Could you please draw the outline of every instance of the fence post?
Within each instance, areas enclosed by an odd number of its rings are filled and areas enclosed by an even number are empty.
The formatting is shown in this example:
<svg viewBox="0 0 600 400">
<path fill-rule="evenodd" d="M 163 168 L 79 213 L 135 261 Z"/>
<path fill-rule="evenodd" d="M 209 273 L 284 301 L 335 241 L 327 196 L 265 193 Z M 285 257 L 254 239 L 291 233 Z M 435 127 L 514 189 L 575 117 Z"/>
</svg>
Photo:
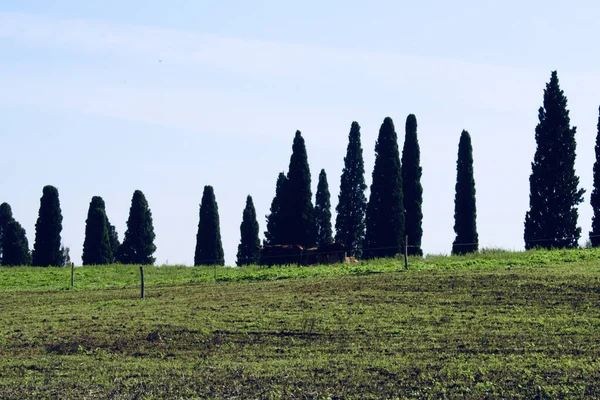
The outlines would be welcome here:
<svg viewBox="0 0 600 400">
<path fill-rule="evenodd" d="M 405 240 L 404 255 L 405 268 L 407 271 L 408 267 L 408 236 L 409 235 L 405 236 Z"/>
<path fill-rule="evenodd" d="M 143 268 L 141 265 L 140 268 L 141 288 L 141 299 L 144 299 L 145 297 L 145 288 L 144 275 Z"/>
<path fill-rule="evenodd" d="M 74 264 L 73 262 L 69 263 L 71 264 L 71 287 L 74 287 Z"/>
</svg>

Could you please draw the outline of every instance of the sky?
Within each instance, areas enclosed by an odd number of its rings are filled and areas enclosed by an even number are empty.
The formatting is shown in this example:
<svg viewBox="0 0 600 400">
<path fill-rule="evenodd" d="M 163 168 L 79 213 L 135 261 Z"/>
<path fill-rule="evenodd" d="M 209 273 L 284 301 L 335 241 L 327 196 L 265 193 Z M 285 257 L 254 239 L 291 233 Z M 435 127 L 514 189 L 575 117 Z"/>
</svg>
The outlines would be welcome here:
<svg viewBox="0 0 600 400">
<path fill-rule="evenodd" d="M 568 101 L 572 125 L 577 126 L 576 172 L 586 193 L 578 212 L 584 243 L 591 226 L 592 209 L 589 205 L 600 99 L 599 3 L 594 1 L 431 1 L 413 2 L 393 1 L 213 1 L 3 0 L 0 4 L 0 171 L 0 201 L 9 203 L 33 246 L 42 187 L 49 184 L 58 187 L 63 217 L 62 239 L 76 265 L 80 263 L 87 212 L 92 195 L 104 197 L 108 217 L 123 239 L 133 192 L 138 189 L 144 192 L 153 214 L 157 264 L 192 265 L 203 187 L 214 186 L 227 265 L 233 265 L 240 238 L 239 228 L 247 194 L 254 198 L 262 239 L 278 173 L 287 172 L 295 130 L 300 130 L 306 142 L 314 195 L 320 169 L 327 171 L 334 212 L 351 122 L 356 120 L 361 126 L 367 186 L 371 183 L 376 137 L 385 116 L 393 118 L 402 148 L 406 116 L 412 112 L 417 118 L 423 177 L 423 247 L 425 254 L 449 254 L 454 237 L 453 222 L 457 148 L 461 131 L 466 128 L 472 137 L 477 198 L 477 225 L 481 247 L 523 250 L 523 222 L 529 206 L 529 178 L 535 147 L 534 131 L 545 85 L 555 69 Z"/>
</svg>

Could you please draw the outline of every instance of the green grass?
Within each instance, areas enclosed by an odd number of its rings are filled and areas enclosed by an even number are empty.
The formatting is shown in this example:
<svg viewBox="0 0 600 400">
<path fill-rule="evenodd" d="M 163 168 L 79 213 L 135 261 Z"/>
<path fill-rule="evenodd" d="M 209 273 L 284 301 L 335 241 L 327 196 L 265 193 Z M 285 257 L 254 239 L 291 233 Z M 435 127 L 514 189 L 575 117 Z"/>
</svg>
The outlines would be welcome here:
<svg viewBox="0 0 600 400">
<path fill-rule="evenodd" d="M 354 265 L 272 268 L 218 268 L 216 282 L 212 268 L 144 267 L 147 280 L 146 300 L 138 300 L 139 268 L 122 266 L 76 268 L 76 288 L 70 289 L 70 270 L 54 268 L 0 268 L 0 398 L 432 398 L 449 397 L 596 398 L 600 396 L 600 251 L 591 250 L 521 252 L 485 251 L 478 256 L 452 257 L 437 256 L 410 260 L 410 270 L 403 271 L 403 260 L 382 260 Z"/>
</svg>

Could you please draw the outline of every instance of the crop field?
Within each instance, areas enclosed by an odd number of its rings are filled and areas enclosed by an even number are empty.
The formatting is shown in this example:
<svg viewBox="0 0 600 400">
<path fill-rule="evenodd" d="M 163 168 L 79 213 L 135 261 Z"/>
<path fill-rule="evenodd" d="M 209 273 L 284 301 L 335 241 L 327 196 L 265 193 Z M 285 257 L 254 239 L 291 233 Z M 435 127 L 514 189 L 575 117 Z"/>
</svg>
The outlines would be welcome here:
<svg viewBox="0 0 600 400">
<path fill-rule="evenodd" d="M 404 270 L 404 260 L 381 260 L 353 265 L 272 268 L 146 267 L 146 299 L 139 299 L 139 268 L 135 266 L 76 267 L 75 288 L 70 288 L 70 268 L 0 268 L 0 398 L 444 398 L 464 397 L 545 398 L 600 398 L 600 250 L 585 250 L 512 252 L 487 250 L 476 256 L 460 257 L 433 256 L 410 260 L 410 269 Z"/>
</svg>

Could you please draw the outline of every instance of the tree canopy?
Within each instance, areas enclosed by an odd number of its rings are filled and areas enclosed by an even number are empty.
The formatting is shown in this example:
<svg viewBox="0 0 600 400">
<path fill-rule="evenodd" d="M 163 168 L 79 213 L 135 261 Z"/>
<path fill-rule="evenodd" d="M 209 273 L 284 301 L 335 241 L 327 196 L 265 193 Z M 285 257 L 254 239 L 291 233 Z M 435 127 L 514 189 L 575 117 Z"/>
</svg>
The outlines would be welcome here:
<svg viewBox="0 0 600 400">
<path fill-rule="evenodd" d="M 218 207 L 212 186 L 205 186 L 200 207 L 198 231 L 194 261 L 194 265 L 224 265 L 224 254 L 221 241 Z"/>
<path fill-rule="evenodd" d="M 152 265 L 155 261 L 153 255 L 156 250 L 154 242 L 155 236 L 153 225 L 152 214 L 147 201 L 142 191 L 136 190 L 133 195 L 129 215 L 127 222 L 127 229 L 125 233 L 123 242 L 119 248 L 118 257 L 118 261 L 123 264 L 133 264 Z"/>
<path fill-rule="evenodd" d="M 526 213 L 524 234 L 525 246 L 528 250 L 535 247 L 552 248 L 568 248 L 577 247 L 582 228 L 577 227 L 578 214 L 577 207 L 583 200 L 584 189 L 579 189 L 579 179 L 574 170 L 576 145 L 575 137 L 576 127 L 571 127 L 566 97 L 560 88 L 557 72 L 553 71 L 544 91 L 543 105 L 538 112 L 539 122 L 535 129 L 536 149 L 530 177 L 530 210 Z"/>
<path fill-rule="evenodd" d="M 259 226 L 257 220 L 256 213 L 252 197 L 248 195 L 246 200 L 246 204 L 243 212 L 242 221 L 240 227 L 240 243 L 238 246 L 237 259 L 236 263 L 238 266 L 254 264 L 259 264 L 260 252 Z"/>
<path fill-rule="evenodd" d="M 456 236 L 452 248 L 452 254 L 467 254 L 478 250 L 478 236 L 476 224 L 476 194 L 474 177 L 473 160 L 471 138 L 468 132 L 463 130 L 461 134 L 458 148 L 457 167 L 457 179 L 455 189 L 455 194 L 454 229 Z"/>
<path fill-rule="evenodd" d="M 404 243 L 405 225 L 402 186 L 402 175 L 396 131 L 392 119 L 388 117 L 383 120 L 375 147 L 375 162 L 370 195 L 366 215 L 366 228 L 365 243 L 363 253 L 366 258 L 386 257 L 392 257 L 401 252 Z"/>
<path fill-rule="evenodd" d="M 344 165 L 340 181 L 340 189 L 336 209 L 337 213 L 335 226 L 336 228 L 336 235 L 335 240 L 345 245 L 350 255 L 359 256 L 362 254 L 362 249 L 365 233 L 365 216 L 367 204 L 367 200 L 365 194 L 366 185 L 364 175 L 364 170 L 363 151 L 361 145 L 361 139 L 360 126 L 355 120 L 351 125 L 346 153 L 344 160 Z"/>
<path fill-rule="evenodd" d="M 43 193 L 40 202 L 40 206 L 38 218 L 36 224 L 36 232 L 34 245 L 32 255 L 32 264 L 36 266 L 64 266 L 64 257 L 61 248 L 62 215 L 58 191 L 54 186 L 48 185 L 43 188 Z"/>
<path fill-rule="evenodd" d="M 421 248 L 422 234 L 423 236 L 422 223 L 423 215 L 422 211 L 423 191 L 421 183 L 422 169 L 420 163 L 420 150 L 417 135 L 417 121 L 415 115 L 411 114 L 407 118 L 405 128 L 405 138 L 402 156 L 402 172 L 403 194 L 405 221 L 405 234 L 408 239 L 408 254 L 413 255 L 422 256 L 423 252 Z"/>
</svg>

